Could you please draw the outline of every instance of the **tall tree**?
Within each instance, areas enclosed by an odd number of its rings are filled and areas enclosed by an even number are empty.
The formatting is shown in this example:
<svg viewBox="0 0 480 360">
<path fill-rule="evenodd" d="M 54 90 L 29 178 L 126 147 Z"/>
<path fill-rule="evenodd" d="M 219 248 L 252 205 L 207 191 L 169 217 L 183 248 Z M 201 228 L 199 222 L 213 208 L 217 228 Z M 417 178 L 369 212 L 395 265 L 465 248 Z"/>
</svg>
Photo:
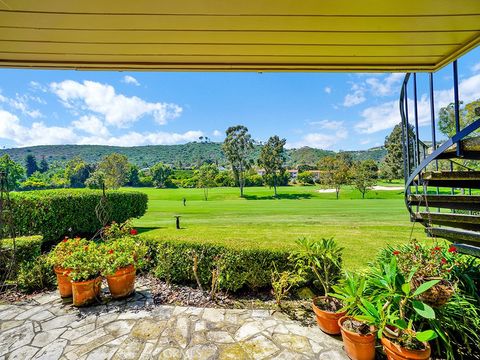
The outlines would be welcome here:
<svg viewBox="0 0 480 360">
<path fill-rule="evenodd" d="M 253 142 L 247 128 L 241 124 L 236 126 L 230 127 L 226 130 L 226 137 L 222 146 L 222 149 L 229 163 L 230 163 L 235 180 L 240 189 L 240 196 L 243 197 L 243 192 L 245 184 L 245 173 L 252 165 L 253 161 L 250 157 L 254 147 Z"/>
<path fill-rule="evenodd" d="M 258 161 L 258 165 L 264 168 L 265 171 L 264 176 L 265 183 L 273 187 L 275 196 L 277 196 L 277 191 L 278 179 L 285 170 L 284 166 L 285 166 L 286 157 L 284 148 L 286 141 L 285 139 L 281 139 L 276 135 L 269 138 L 266 144 L 262 146 L 260 154 Z"/>
<path fill-rule="evenodd" d="M 41 173 L 46 173 L 49 169 L 49 165 L 46 159 L 45 160 L 45 156 L 42 156 L 42 160 L 40 162 L 38 170 Z"/>
<path fill-rule="evenodd" d="M 365 195 L 370 188 L 375 185 L 377 180 L 378 167 L 374 160 L 369 160 L 359 161 L 358 163 L 354 164 L 352 171 L 353 175 L 353 186 L 360 191 L 362 195 L 362 199 L 364 199 Z"/>
<path fill-rule="evenodd" d="M 438 126 L 440 131 L 446 136 L 451 137 L 456 134 L 455 120 L 454 103 L 451 103 L 445 107 L 442 107 L 439 111 L 439 117 Z M 459 116 L 460 124 L 460 128 L 462 129 L 470 124 L 479 118 L 480 116 L 476 114 L 475 108 L 480 108 L 480 99 L 471 102 L 460 108 Z M 464 104 L 460 101 L 460 105 Z"/>
<path fill-rule="evenodd" d="M 213 187 L 217 184 L 215 180 L 219 172 L 218 167 L 214 164 L 204 164 L 194 173 L 198 177 L 197 184 L 198 187 L 203 188 L 204 192 L 204 198 L 206 202 L 208 199 L 209 188 Z"/>
<path fill-rule="evenodd" d="M 130 186 L 134 187 L 139 186 L 140 182 L 139 174 L 139 170 L 138 166 L 133 164 L 129 164 L 129 168 L 127 180 L 127 185 Z"/>
<path fill-rule="evenodd" d="M 129 166 L 128 158 L 124 155 L 116 153 L 112 153 L 103 158 L 101 162 L 99 163 L 96 171 L 103 173 L 105 186 L 110 189 L 117 189 L 125 184 L 128 176 Z"/>
<path fill-rule="evenodd" d="M 93 171 L 93 166 L 88 164 L 81 158 L 77 156 L 68 161 L 65 167 L 65 180 L 69 183 L 70 187 L 77 188 L 81 188 L 85 186 L 85 182 L 90 176 Z"/>
<path fill-rule="evenodd" d="M 165 187 L 166 182 L 172 173 L 172 169 L 168 166 L 160 162 L 150 168 L 150 172 L 153 182 L 154 186 L 157 188 L 161 188 Z"/>
<path fill-rule="evenodd" d="M 24 176 L 25 172 L 23 167 L 19 164 L 12 160 L 8 154 L 4 154 L 0 159 L 0 170 L 4 175 L 6 179 L 6 185 L 9 191 L 15 190 L 18 186 L 20 181 Z"/>
<path fill-rule="evenodd" d="M 397 124 L 389 135 L 385 139 L 384 145 L 387 151 L 387 154 L 383 162 L 381 167 L 382 171 L 382 177 L 389 181 L 403 178 L 403 170 L 404 166 L 403 159 L 402 132 L 401 124 Z"/>
<path fill-rule="evenodd" d="M 27 177 L 31 176 L 33 173 L 39 170 L 35 156 L 31 154 L 28 154 L 25 159 L 25 164 Z"/>
<path fill-rule="evenodd" d="M 330 188 L 334 188 L 336 193 L 336 199 L 338 200 L 341 187 L 349 183 L 350 177 L 350 168 L 343 155 L 338 154 L 333 157 L 326 157 L 322 159 L 319 163 L 319 169 L 323 171 L 320 179 L 320 183 L 324 186 Z"/>
</svg>

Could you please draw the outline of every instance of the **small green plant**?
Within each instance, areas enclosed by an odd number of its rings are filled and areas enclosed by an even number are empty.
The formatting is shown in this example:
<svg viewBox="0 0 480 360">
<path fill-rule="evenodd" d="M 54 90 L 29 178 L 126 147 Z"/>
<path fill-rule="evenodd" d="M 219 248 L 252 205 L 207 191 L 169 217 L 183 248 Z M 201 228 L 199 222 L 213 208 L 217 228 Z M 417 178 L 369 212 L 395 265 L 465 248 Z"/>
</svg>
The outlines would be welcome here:
<svg viewBox="0 0 480 360">
<path fill-rule="evenodd" d="M 305 281 L 305 279 L 302 273 L 302 269 L 300 267 L 297 272 L 289 271 L 278 271 L 277 266 L 273 263 L 272 278 L 272 285 L 273 293 L 277 307 L 281 308 L 281 303 L 288 295 L 291 289 L 296 286 Z"/>
<path fill-rule="evenodd" d="M 20 265 L 17 280 L 18 286 L 21 291 L 28 293 L 53 288 L 55 284 L 55 276 L 45 256 L 41 255 L 33 261 L 25 262 Z"/>
<path fill-rule="evenodd" d="M 84 239 L 78 239 L 75 248 L 69 256 L 65 260 L 63 264 L 65 268 L 71 269 L 70 278 L 74 281 L 85 281 L 97 278 L 100 274 L 102 267 L 102 257 L 97 244 L 95 242 Z"/>
<path fill-rule="evenodd" d="M 301 238 L 296 241 L 300 248 L 296 255 L 296 258 L 310 268 L 323 289 L 324 296 L 327 296 L 331 288 L 341 276 L 342 260 L 342 254 L 343 248 L 339 247 L 337 243 L 332 238 L 328 239 L 314 240 L 305 238 Z"/>
<path fill-rule="evenodd" d="M 101 261 L 101 266 L 102 274 L 106 276 L 114 274 L 118 269 L 131 265 L 135 266 L 135 268 L 139 268 L 143 266 L 144 258 L 149 248 L 137 237 L 131 236 L 124 236 L 124 237 L 107 241 L 99 245 L 99 254 Z"/>
<path fill-rule="evenodd" d="M 120 224 L 114 221 L 108 226 L 103 229 L 103 237 L 105 241 L 117 239 L 128 236 L 133 236 L 138 234 L 138 231 L 131 225 L 131 220 L 128 220 Z"/>
<path fill-rule="evenodd" d="M 79 246 L 84 242 L 79 238 L 70 239 L 66 237 L 54 247 L 47 256 L 47 260 L 49 265 L 55 267 L 62 268 L 66 268 L 66 264 L 65 264 L 68 259 L 77 248 Z"/>
<path fill-rule="evenodd" d="M 333 293 L 328 294 L 338 299 L 342 302 L 343 306 L 342 311 L 346 311 L 348 315 L 354 316 L 359 314 L 360 312 L 359 306 L 361 305 L 361 299 L 364 298 L 367 285 L 366 276 L 357 273 L 345 272 L 345 277 L 336 285 L 332 285 Z"/>
</svg>

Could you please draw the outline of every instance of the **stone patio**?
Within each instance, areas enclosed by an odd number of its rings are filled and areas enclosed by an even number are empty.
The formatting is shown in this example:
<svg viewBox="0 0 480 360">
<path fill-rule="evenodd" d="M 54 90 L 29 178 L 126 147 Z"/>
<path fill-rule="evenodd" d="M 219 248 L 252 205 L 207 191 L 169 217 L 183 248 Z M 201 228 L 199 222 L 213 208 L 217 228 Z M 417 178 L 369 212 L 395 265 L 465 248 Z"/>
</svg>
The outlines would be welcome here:
<svg viewBox="0 0 480 360">
<path fill-rule="evenodd" d="M 0 305 L 0 360 L 15 359 L 172 359 L 306 359 L 340 360 L 347 359 L 340 340 L 326 335 L 315 327 L 304 327 L 280 313 L 267 310 L 223 309 L 170 306 L 154 306 L 149 290 L 143 289 L 127 300 L 111 302 L 83 309 L 76 309 L 69 305 L 64 305 L 55 292 L 40 295 L 25 303 L 12 305 Z"/>
</svg>

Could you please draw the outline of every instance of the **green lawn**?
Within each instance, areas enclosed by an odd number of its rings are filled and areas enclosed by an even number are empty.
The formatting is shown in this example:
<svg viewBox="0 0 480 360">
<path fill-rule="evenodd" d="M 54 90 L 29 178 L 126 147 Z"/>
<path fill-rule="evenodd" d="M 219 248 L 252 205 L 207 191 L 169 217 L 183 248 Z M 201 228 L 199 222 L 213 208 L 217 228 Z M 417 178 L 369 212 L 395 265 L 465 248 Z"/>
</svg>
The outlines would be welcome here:
<svg viewBox="0 0 480 360">
<path fill-rule="evenodd" d="M 300 237 L 320 238 L 325 237 L 334 237 L 345 249 L 344 255 L 346 268 L 353 269 L 366 266 L 367 262 L 373 258 L 378 248 L 390 244 L 396 244 L 408 241 L 412 225 L 409 221 L 408 213 L 404 203 L 402 191 L 373 191 L 368 193 L 366 199 L 361 199 L 359 192 L 349 188 L 342 189 L 339 200 L 335 200 L 335 193 L 317 193 L 318 187 L 283 187 L 279 189 L 280 199 L 272 199 L 272 190 L 265 188 L 245 188 L 246 199 L 239 198 L 239 190 L 235 188 L 215 188 L 210 190 L 208 202 L 203 200 L 203 189 L 135 189 L 147 193 L 149 197 L 148 213 L 140 219 L 135 221 L 135 225 L 147 236 L 162 239 L 181 239 L 200 242 L 222 243 L 241 248 L 252 247 L 290 249 L 295 247 L 295 240 Z M 416 224 L 414 234 L 417 239 L 425 239 L 422 225 Z M 175 230 L 174 215 L 181 215 L 182 230 Z M 187 198 L 186 207 L 183 206 L 182 198 Z"/>
</svg>

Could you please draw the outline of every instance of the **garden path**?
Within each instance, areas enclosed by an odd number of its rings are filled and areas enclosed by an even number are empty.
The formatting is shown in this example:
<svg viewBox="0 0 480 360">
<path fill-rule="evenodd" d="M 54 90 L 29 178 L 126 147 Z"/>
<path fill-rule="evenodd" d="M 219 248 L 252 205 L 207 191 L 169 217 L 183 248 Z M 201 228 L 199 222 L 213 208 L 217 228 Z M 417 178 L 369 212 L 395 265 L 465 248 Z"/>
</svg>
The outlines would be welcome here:
<svg viewBox="0 0 480 360">
<path fill-rule="evenodd" d="M 305 327 L 278 312 L 262 310 L 200 308 L 163 305 L 154 305 L 148 289 L 141 289 L 129 300 L 117 301 L 82 309 L 76 309 L 69 305 L 63 305 L 56 292 L 40 294 L 25 303 L 0 305 L 0 360 L 13 359 L 165 359 L 303 359 L 342 360 L 347 359 L 342 349 L 341 340 L 326 335 L 315 327 Z"/>
</svg>

